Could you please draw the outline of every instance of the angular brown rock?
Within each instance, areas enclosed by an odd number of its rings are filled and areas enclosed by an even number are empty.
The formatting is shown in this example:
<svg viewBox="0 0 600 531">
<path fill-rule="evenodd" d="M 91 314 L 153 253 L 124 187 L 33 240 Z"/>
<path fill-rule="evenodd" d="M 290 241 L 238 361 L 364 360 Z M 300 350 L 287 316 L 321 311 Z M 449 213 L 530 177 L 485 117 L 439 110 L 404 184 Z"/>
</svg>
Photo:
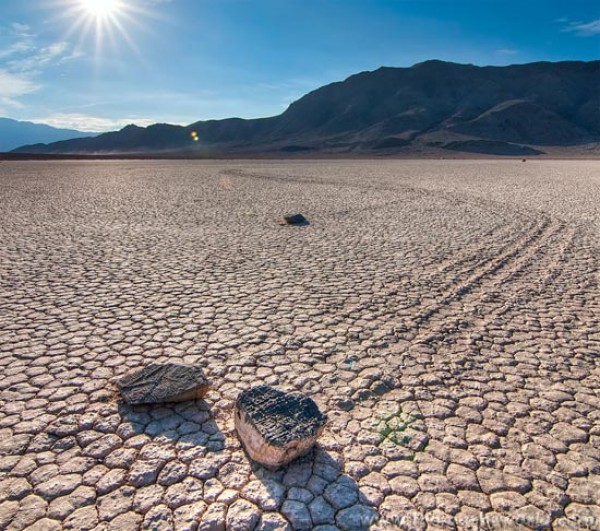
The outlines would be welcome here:
<svg viewBox="0 0 600 531">
<path fill-rule="evenodd" d="M 202 398 L 209 389 L 209 385 L 201 367 L 171 363 L 161 364 L 153 363 L 141 369 L 136 369 L 129 372 L 116 381 L 124 400 L 130 404 L 140 404 L 170 402 L 180 402 Z"/>
<path fill-rule="evenodd" d="M 247 452 L 252 459 L 266 466 L 274 468 L 285 464 L 309 451 L 323 431 L 327 418 L 319 409 L 313 400 L 300 394 L 287 393 L 262 384 L 243 392 L 238 398 L 235 409 L 235 425 L 239 436 Z"/>
</svg>

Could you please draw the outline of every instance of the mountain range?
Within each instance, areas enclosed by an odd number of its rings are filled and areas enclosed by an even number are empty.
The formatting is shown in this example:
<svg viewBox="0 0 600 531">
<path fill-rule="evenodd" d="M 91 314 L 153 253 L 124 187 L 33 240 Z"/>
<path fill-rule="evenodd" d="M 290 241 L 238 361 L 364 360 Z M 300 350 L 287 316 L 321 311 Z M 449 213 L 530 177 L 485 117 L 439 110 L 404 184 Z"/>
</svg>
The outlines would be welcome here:
<svg viewBox="0 0 600 531">
<path fill-rule="evenodd" d="M 25 121 L 19 121 L 7 118 L 0 118 L 0 152 L 4 152 L 12 150 L 26 143 L 49 143 L 83 137 L 88 137 L 97 135 L 97 133 L 90 133 L 69 129 L 62 129 L 56 128 L 43 124 L 34 123 Z"/>
<path fill-rule="evenodd" d="M 533 155 L 557 146 L 581 146 L 600 142 L 600 61 L 543 62 L 497 67 L 484 67 L 431 60 L 406 68 L 383 67 L 373 71 L 363 72 L 312 91 L 293 103 L 281 115 L 259 119 L 231 119 L 200 121 L 184 126 L 157 124 L 143 128 L 131 125 L 119 131 L 102 134 L 93 138 L 81 138 L 45 144 L 30 145 L 17 149 L 16 153 L 59 154 L 177 153 L 205 155 L 225 153 L 258 153 L 269 152 L 292 153 L 390 153 L 408 151 L 446 150 L 513 155 Z"/>
</svg>

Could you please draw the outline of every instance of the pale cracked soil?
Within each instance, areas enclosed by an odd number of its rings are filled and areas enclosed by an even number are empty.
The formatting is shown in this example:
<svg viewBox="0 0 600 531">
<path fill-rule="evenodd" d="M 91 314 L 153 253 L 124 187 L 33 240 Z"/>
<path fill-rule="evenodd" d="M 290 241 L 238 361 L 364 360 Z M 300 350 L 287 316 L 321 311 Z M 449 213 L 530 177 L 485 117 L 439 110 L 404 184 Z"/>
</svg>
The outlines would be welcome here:
<svg viewBox="0 0 600 531">
<path fill-rule="evenodd" d="M 600 529 L 600 293 L 599 286 L 600 162 L 566 161 L 380 161 L 46 162 L 0 163 L 0 529 L 152 530 L 415 529 Z M 313 396 L 330 419 L 319 447 L 302 459 L 275 473 L 249 462 L 233 430 L 232 405 L 241 390 L 263 383 Z M 165 360 L 202 365 L 214 385 L 206 400 L 171 405 L 130 407 L 120 403 L 111 380 L 132 368 Z M 311 223 L 303 227 L 279 226 L 279 215 L 301 211 Z"/>
</svg>

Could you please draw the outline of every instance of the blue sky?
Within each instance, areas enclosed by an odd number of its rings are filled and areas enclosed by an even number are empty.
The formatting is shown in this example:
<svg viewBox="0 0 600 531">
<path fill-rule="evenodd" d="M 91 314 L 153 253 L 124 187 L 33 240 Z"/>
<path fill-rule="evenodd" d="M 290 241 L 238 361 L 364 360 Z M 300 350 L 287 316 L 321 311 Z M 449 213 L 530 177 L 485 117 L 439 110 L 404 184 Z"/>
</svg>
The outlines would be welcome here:
<svg viewBox="0 0 600 531">
<path fill-rule="evenodd" d="M 115 129 L 132 122 L 141 125 L 159 121 L 186 124 L 197 120 L 237 116 L 247 118 L 279 114 L 294 100 L 321 85 L 346 78 L 353 73 L 383 66 L 407 66 L 432 58 L 465 63 L 501 65 L 542 60 L 590 60 L 600 58 L 600 3 L 592 0 L 155 0 L 0 0 L 0 116 L 92 131 Z M 113 3 L 114 12 L 97 15 L 101 1 Z"/>
</svg>

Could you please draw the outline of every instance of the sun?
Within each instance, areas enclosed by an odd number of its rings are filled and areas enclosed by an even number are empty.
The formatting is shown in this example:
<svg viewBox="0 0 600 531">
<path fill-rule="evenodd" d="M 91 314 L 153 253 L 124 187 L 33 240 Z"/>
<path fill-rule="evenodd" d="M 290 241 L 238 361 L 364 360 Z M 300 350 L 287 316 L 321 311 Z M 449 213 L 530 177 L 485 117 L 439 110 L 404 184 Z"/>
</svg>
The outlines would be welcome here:
<svg viewBox="0 0 600 531">
<path fill-rule="evenodd" d="M 133 37 L 135 33 L 141 29 L 145 29 L 144 19 L 155 16 L 154 11 L 144 3 L 150 0 L 51 0 L 62 8 L 58 18 L 68 20 L 65 41 L 74 36 L 79 36 L 79 46 L 83 48 L 92 44 L 97 65 L 105 57 L 112 52 L 117 52 L 122 57 L 124 46 L 133 51 L 139 58 L 143 59 Z"/>
<path fill-rule="evenodd" d="M 83 10 L 89 15 L 98 19 L 102 19 L 116 15 L 122 7 L 121 3 L 117 0 L 81 0 Z"/>
</svg>

